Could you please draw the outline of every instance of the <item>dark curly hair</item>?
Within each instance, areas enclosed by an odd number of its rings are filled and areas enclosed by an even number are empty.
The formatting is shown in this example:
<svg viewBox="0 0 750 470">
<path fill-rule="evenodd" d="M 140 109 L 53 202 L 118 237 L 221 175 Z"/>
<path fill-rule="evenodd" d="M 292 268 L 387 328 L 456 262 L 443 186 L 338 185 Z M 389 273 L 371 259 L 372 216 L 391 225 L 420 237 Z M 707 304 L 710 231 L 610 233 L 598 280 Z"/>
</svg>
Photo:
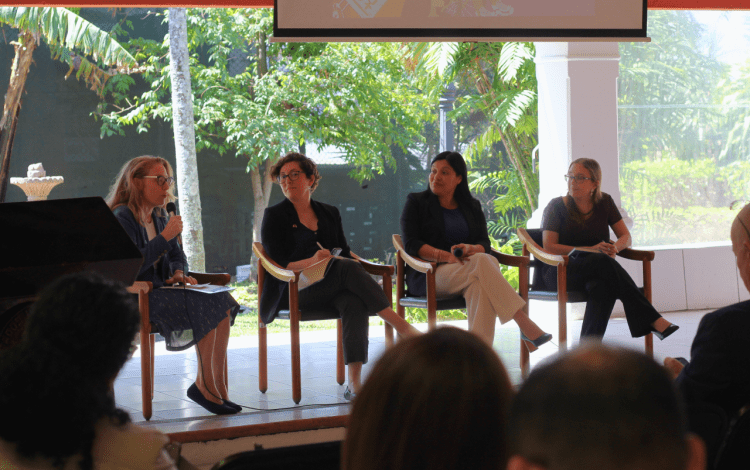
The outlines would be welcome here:
<svg viewBox="0 0 750 470">
<path fill-rule="evenodd" d="M 311 186 L 311 192 L 315 190 L 319 182 L 322 178 L 318 171 L 317 166 L 313 160 L 303 154 L 291 152 L 287 154 L 274 164 L 269 174 L 272 181 L 277 181 L 282 167 L 288 163 L 293 162 L 297 162 L 302 170 L 308 178 L 312 178 L 313 182 Z"/>
<path fill-rule="evenodd" d="M 140 317 L 135 298 L 119 283 L 92 273 L 79 273 L 59 278 L 44 289 L 31 308 L 22 342 L 0 356 L 0 438 L 16 445 L 17 454 L 29 458 L 41 457 L 50 460 L 55 467 L 62 468 L 73 457 L 80 458 L 80 470 L 91 470 L 93 466 L 91 453 L 97 421 L 106 418 L 119 427 L 131 421 L 126 412 L 115 407 L 114 397 L 110 392 L 110 383 L 131 355 L 133 340 L 138 329 Z"/>
</svg>

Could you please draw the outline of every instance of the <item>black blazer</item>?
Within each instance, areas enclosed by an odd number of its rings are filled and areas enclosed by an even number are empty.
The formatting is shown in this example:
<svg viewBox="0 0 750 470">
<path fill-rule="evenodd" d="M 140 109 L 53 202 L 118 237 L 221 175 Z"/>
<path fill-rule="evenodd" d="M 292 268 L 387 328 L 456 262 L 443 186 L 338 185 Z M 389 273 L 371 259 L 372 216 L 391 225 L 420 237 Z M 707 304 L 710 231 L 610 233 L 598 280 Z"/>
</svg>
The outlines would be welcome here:
<svg viewBox="0 0 750 470">
<path fill-rule="evenodd" d="M 450 252 L 451 245 L 445 240 L 445 228 L 442 210 L 437 196 L 428 189 L 422 192 L 409 194 L 400 219 L 401 228 L 405 250 L 409 255 L 417 257 L 419 249 L 425 244 Z M 486 253 L 490 253 L 491 246 L 487 230 L 486 220 L 478 200 L 474 199 L 468 204 L 459 204 L 459 208 L 466 219 L 469 229 L 470 237 L 464 243 L 482 245 Z M 409 295 L 416 296 L 426 296 L 426 276 L 414 270 L 407 265 L 405 272 Z"/>
<path fill-rule="evenodd" d="M 294 231 L 302 225 L 293 204 L 287 199 L 283 201 L 265 210 L 261 230 L 261 237 L 263 246 L 270 258 L 282 267 L 286 267 L 289 263 L 300 259 L 290 259 L 295 250 Z M 318 219 L 318 240 L 326 249 L 343 248 L 340 256 L 351 257 L 350 249 L 345 236 L 339 212 L 337 207 L 311 200 L 312 207 Z M 288 284 L 269 275 L 265 277 L 260 299 L 260 314 L 264 323 L 271 323 L 279 311 L 289 303 L 283 300 L 288 298 Z"/>
<path fill-rule="evenodd" d="M 167 218 L 157 215 L 157 210 L 154 211 L 153 218 L 157 236 L 149 242 L 146 229 L 137 222 L 132 212 L 126 205 L 115 207 L 113 213 L 143 255 L 144 261 L 137 277 L 137 281 L 149 281 L 153 283 L 154 288 L 163 286 L 176 270 L 183 270 L 186 275 L 188 271 L 188 265 L 186 257 L 179 245 L 176 237 L 169 241 L 160 235 L 167 223 Z"/>
</svg>

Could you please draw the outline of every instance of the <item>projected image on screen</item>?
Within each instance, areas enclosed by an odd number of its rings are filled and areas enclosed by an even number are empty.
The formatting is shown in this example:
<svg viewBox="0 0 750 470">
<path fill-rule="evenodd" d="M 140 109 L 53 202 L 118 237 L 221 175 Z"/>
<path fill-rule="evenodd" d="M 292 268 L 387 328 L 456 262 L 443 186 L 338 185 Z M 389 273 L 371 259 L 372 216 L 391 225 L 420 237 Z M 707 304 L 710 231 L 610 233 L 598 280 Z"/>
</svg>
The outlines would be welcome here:
<svg viewBox="0 0 750 470">
<path fill-rule="evenodd" d="M 380 37 L 399 35 L 416 37 L 425 36 L 469 36 L 490 37 L 500 35 L 512 37 L 527 36 L 556 37 L 646 37 L 646 0 L 304 0 L 275 0 L 275 37 L 298 36 L 302 37 L 330 35 L 334 37 L 370 35 Z"/>
</svg>

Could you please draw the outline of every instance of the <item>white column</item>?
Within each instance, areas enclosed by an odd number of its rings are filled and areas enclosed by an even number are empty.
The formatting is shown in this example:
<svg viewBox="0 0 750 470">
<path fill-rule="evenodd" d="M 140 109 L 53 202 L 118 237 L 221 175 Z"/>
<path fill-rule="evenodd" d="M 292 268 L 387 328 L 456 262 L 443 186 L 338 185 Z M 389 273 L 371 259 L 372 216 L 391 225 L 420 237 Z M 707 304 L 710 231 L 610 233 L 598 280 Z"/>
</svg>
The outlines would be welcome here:
<svg viewBox="0 0 750 470">
<path fill-rule="evenodd" d="M 618 122 L 617 109 L 617 80 L 619 73 L 619 47 L 617 42 L 578 42 L 564 43 L 542 42 L 536 44 L 536 70 L 538 86 L 540 195 L 539 206 L 528 223 L 528 227 L 540 227 L 543 210 L 552 198 L 566 194 L 567 187 L 563 177 L 572 161 L 583 157 L 596 159 L 602 168 L 602 190 L 612 196 L 616 204 L 621 207 L 619 184 Z M 633 224 L 621 208 L 628 227 Z"/>
</svg>

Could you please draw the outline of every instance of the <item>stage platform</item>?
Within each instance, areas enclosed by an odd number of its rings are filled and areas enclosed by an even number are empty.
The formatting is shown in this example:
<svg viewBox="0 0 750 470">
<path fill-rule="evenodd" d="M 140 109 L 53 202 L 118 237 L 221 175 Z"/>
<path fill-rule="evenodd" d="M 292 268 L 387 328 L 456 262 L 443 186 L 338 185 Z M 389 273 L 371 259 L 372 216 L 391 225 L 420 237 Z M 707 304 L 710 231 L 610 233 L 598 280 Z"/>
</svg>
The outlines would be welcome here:
<svg viewBox="0 0 750 470">
<path fill-rule="evenodd" d="M 265 394 L 258 390 L 258 359 L 257 336 L 231 338 L 228 354 L 230 399 L 245 407 L 240 414 L 228 416 L 215 416 L 187 398 L 186 390 L 194 382 L 197 365 L 194 349 L 178 353 L 165 351 L 164 342 L 157 342 L 155 365 L 155 388 L 152 419 L 146 423 L 141 413 L 140 358 L 137 353 L 125 366 L 115 382 L 116 404 L 127 411 L 135 422 L 157 428 L 179 442 L 198 442 L 247 436 L 257 436 L 317 429 L 345 427 L 351 405 L 342 397 L 345 387 L 337 384 L 335 378 L 335 330 L 326 331 L 301 333 L 302 400 L 298 406 L 292 402 L 289 333 L 269 334 L 268 370 L 269 388 Z M 660 361 L 667 356 L 689 357 L 690 346 L 699 322 L 707 310 L 665 313 L 665 318 L 679 325 L 680 330 L 663 342 L 654 339 L 655 358 Z M 517 386 L 522 382 L 519 365 L 519 333 L 514 321 L 503 325 L 497 324 L 494 346 L 508 370 L 512 383 Z M 631 338 L 624 318 L 613 318 L 610 322 L 604 342 L 643 350 L 643 340 Z M 532 301 L 532 317 L 543 329 L 556 335 L 556 306 L 552 303 Z M 363 367 L 364 379 L 385 348 L 383 327 L 370 327 L 369 363 Z M 531 355 L 532 367 L 557 352 L 557 337 Z M 581 320 L 568 320 L 568 330 L 572 345 L 578 343 Z M 440 322 L 466 329 L 467 321 Z M 416 327 L 426 331 L 426 323 Z"/>
</svg>

